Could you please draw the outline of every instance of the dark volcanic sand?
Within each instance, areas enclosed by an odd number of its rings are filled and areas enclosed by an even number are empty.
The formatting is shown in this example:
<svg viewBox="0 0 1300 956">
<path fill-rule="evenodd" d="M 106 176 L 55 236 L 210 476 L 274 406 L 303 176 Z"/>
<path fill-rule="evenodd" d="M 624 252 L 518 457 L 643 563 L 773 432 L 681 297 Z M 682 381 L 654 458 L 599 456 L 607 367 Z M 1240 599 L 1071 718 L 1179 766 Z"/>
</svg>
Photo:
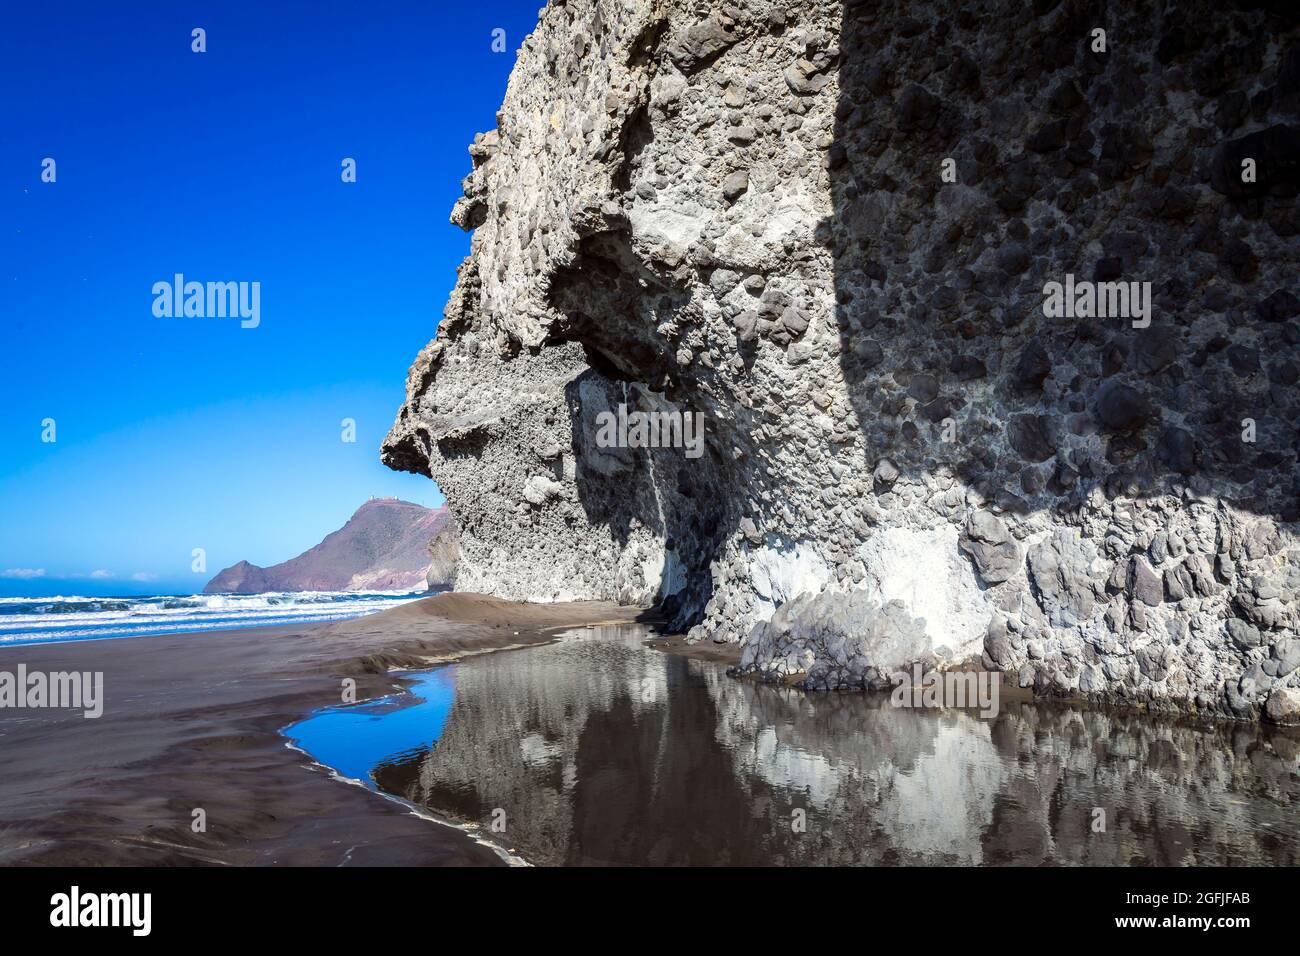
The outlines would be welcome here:
<svg viewBox="0 0 1300 956">
<path fill-rule="evenodd" d="M 728 666 L 739 664 L 741 657 L 740 644 L 722 644 L 709 641 L 701 641 L 694 644 L 687 643 L 683 634 L 659 635 L 646 641 L 646 646 L 663 652 L 701 660 L 716 662 Z"/>
<path fill-rule="evenodd" d="M 639 611 L 595 602 L 524 606 L 473 594 L 444 594 L 371 616 L 334 623 L 0 648 L 0 670 L 103 671 L 105 711 L 98 720 L 70 710 L 0 710 L 0 864 L 103 865 L 234 864 L 335 865 L 501 865 L 501 857 L 460 831 L 418 818 L 404 807 L 356 786 L 339 783 L 286 745 L 278 730 L 316 708 L 340 702 L 342 678 L 356 679 L 358 700 L 390 694 L 398 684 L 387 667 L 416 667 L 489 650 L 548 641 L 563 627 L 634 620 Z M 207 832 L 191 832 L 192 810 L 206 810 Z"/>
</svg>

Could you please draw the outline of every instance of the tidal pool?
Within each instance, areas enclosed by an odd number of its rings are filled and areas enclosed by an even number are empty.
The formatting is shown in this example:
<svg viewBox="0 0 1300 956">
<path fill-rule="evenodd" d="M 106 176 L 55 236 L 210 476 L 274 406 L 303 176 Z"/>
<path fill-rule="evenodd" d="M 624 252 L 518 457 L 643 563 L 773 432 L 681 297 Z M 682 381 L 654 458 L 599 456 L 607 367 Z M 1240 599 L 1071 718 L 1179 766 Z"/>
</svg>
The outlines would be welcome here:
<svg viewBox="0 0 1300 956">
<path fill-rule="evenodd" d="M 1300 737 L 1247 725 L 1195 726 L 1137 715 L 1003 701 L 1000 714 L 988 720 L 968 712 L 895 708 L 886 695 L 808 693 L 728 678 L 721 664 L 692 660 L 643 646 L 650 633 L 636 624 L 571 631 L 555 644 L 481 655 L 413 675 L 407 692 L 375 702 L 322 709 L 285 731 L 295 744 L 326 766 L 448 819 L 478 824 L 482 835 L 536 864 L 1189 865 L 1300 864 Z"/>
</svg>

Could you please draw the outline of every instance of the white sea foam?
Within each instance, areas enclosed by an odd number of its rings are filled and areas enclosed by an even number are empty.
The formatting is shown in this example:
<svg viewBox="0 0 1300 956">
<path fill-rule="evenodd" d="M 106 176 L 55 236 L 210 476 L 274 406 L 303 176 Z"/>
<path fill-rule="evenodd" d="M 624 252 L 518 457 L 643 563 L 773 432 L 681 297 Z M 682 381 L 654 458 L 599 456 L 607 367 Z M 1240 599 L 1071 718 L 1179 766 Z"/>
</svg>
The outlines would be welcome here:
<svg viewBox="0 0 1300 956">
<path fill-rule="evenodd" d="M 0 645 L 96 639 L 338 620 L 386 610 L 425 596 L 425 592 L 368 591 L 364 592 L 312 591 L 308 592 L 272 592 L 254 595 L 208 594 L 119 597 L 68 596 L 0 598 Z"/>
</svg>

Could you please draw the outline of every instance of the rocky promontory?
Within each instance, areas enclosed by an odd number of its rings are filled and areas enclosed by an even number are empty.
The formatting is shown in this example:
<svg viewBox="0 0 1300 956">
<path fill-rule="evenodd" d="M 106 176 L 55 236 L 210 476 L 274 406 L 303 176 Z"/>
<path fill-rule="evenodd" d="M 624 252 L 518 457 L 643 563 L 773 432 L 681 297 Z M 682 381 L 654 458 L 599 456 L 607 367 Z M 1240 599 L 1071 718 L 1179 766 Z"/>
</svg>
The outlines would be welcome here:
<svg viewBox="0 0 1300 956">
<path fill-rule="evenodd" d="M 457 541 L 455 525 L 446 506 L 432 509 L 394 498 L 373 498 L 360 507 L 342 528 L 326 536 L 321 543 L 290 560 L 265 568 L 242 561 L 216 574 L 204 588 L 204 593 L 252 593 L 308 591 L 413 590 L 450 584 L 454 578 Z"/>
<path fill-rule="evenodd" d="M 1187 712 L 1293 722 L 1300 714 L 1300 387 L 1300 219 L 1300 35 L 1294 3 L 1098 3 L 1085 0 L 953 4 L 798 0 L 552 0 L 520 52 L 496 126 L 470 146 L 472 168 L 451 218 L 474 236 L 435 339 L 417 355 L 383 458 L 389 466 L 435 477 L 460 521 L 460 587 L 526 600 L 603 599 L 662 605 L 693 640 L 746 641 L 744 668 L 776 680 L 794 660 L 840 687 L 871 683 L 873 641 L 951 662 L 976 659 L 1042 694 L 1066 694 Z M 620 413 L 704 416 L 703 454 L 603 430 Z M 818 658 L 848 641 L 858 649 L 838 662 Z M 827 622 L 843 622 L 843 641 L 826 636 Z"/>
</svg>

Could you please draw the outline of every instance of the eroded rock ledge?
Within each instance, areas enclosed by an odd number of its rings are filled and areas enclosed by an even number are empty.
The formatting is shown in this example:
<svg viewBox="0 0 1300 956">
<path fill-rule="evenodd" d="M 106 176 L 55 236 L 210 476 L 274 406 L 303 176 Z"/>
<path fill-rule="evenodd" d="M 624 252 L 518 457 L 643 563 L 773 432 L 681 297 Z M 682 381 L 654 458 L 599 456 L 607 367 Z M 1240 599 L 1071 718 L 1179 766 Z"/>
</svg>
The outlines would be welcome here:
<svg viewBox="0 0 1300 956">
<path fill-rule="evenodd" d="M 386 464 L 436 477 L 462 524 L 458 586 L 524 600 L 599 599 L 664 604 L 693 638 L 738 642 L 801 594 L 861 591 L 882 610 L 872 627 L 918 620 L 933 654 L 948 661 L 979 657 L 1041 693 L 1084 694 L 1160 708 L 1292 721 L 1300 711 L 1300 468 L 1300 312 L 1296 197 L 1300 176 L 1300 46 L 1294 4 L 1099 5 L 1083 2 L 908 4 L 571 0 L 550 3 L 520 53 L 495 130 L 475 137 L 472 172 L 451 218 L 475 235 L 437 335 L 411 366 L 406 401 L 382 450 Z M 618 407 L 703 412 L 707 451 L 597 447 L 597 416 Z M 1125 317 L 1046 318 L 1044 284 L 1075 281 L 1150 282 L 1152 311 L 1146 328 Z M 1106 30 L 1107 52 L 1093 51 L 1093 29 Z M 1255 181 L 1241 180 L 1244 159 L 1256 160 Z"/>
</svg>

